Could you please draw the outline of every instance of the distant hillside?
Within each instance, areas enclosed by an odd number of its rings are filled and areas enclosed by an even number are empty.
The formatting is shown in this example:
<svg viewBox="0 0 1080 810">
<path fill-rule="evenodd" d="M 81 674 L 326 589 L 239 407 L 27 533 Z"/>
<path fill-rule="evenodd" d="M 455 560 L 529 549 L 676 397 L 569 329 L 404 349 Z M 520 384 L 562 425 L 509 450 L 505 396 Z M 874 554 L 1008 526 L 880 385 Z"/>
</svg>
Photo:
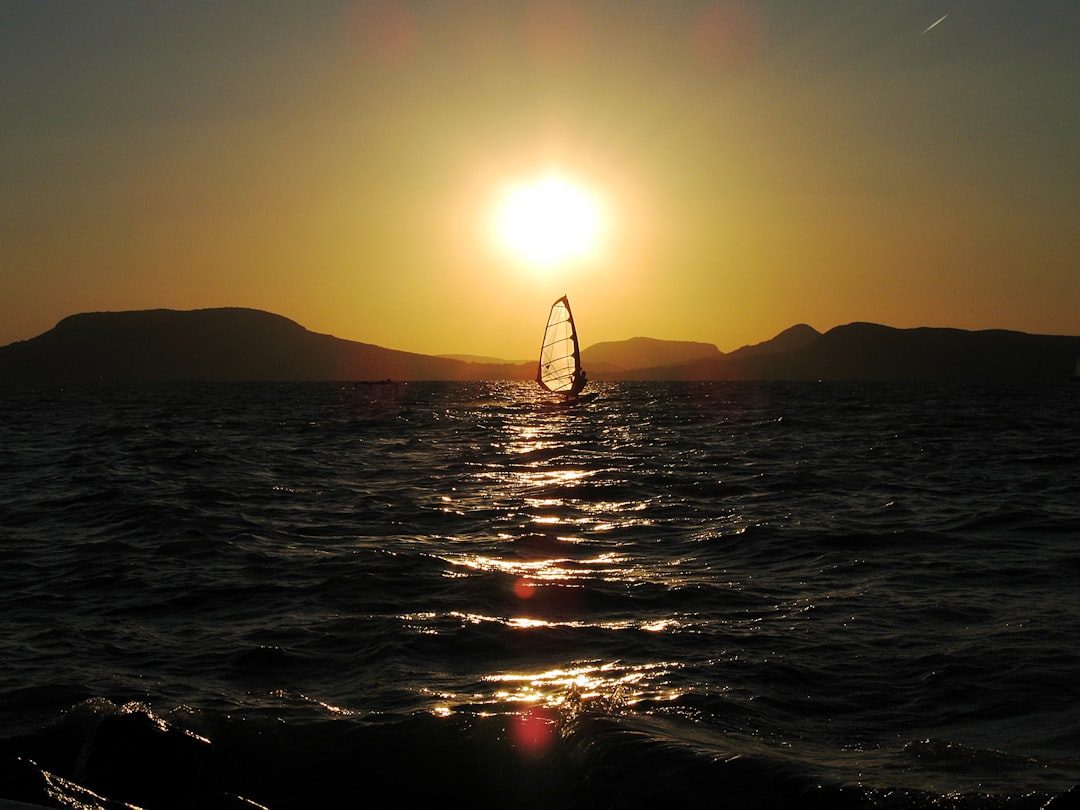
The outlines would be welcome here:
<svg viewBox="0 0 1080 810">
<path fill-rule="evenodd" d="M 402 380 L 532 380 L 536 363 L 471 362 L 399 351 L 311 332 L 285 317 L 250 309 L 227 308 L 187 311 L 159 310 L 79 314 L 64 319 L 53 329 L 33 339 L 0 347 L 0 383 L 59 383 L 109 381 Z M 593 379 L 779 380 L 1065 380 L 1073 373 L 1075 357 L 1080 356 L 1080 337 L 1047 336 L 997 330 L 976 332 L 936 328 L 902 329 L 855 322 L 820 334 L 805 324 L 790 328 L 771 340 L 724 354 L 710 344 L 637 338 L 592 346 L 582 351 L 584 365 Z"/>
<path fill-rule="evenodd" d="M 1068 379 L 1074 368 L 1075 359 L 1080 353 L 1080 337 L 1036 335 L 1006 330 L 969 331 L 945 328 L 896 329 L 869 323 L 855 323 L 831 329 L 818 340 L 786 356 L 776 369 L 788 377 L 798 371 L 822 379 L 975 380 L 996 381 L 1011 380 Z"/>
<path fill-rule="evenodd" d="M 812 343 L 821 337 L 821 333 L 806 324 L 799 324 L 785 330 L 770 340 L 756 344 L 742 347 L 730 353 L 731 358 L 744 358 L 792 351 L 800 349 Z"/>
<path fill-rule="evenodd" d="M 1005 330 L 971 331 L 943 328 L 899 329 L 867 323 L 855 323 L 835 328 L 814 338 L 805 329 L 795 333 L 795 344 L 809 340 L 787 351 L 765 351 L 774 341 L 742 349 L 714 360 L 705 360 L 681 366 L 639 370 L 616 378 L 628 379 L 743 380 L 848 380 L 889 381 L 917 380 L 1000 381 L 1066 380 L 1072 374 L 1076 357 L 1080 355 L 1080 337 L 1035 335 Z"/>
<path fill-rule="evenodd" d="M 493 365 L 510 365 L 515 364 L 510 361 L 500 358 L 485 356 L 465 354 L 441 354 L 437 356 L 444 359 L 451 359 L 469 363 L 475 363 Z"/>
<path fill-rule="evenodd" d="M 679 366 L 702 359 L 719 358 L 722 354 L 714 344 L 683 341 L 667 341 L 644 337 L 635 337 L 625 341 L 597 343 L 581 351 L 582 364 L 586 369 L 627 370 L 665 366 Z"/>
<path fill-rule="evenodd" d="M 0 348 L 0 382 L 289 380 L 334 380 L 503 379 L 523 373 L 514 367 L 489 366 L 398 351 L 311 332 L 286 317 L 239 307 L 189 311 L 157 310 L 80 314 L 63 319 L 55 328 L 35 338 Z"/>
</svg>

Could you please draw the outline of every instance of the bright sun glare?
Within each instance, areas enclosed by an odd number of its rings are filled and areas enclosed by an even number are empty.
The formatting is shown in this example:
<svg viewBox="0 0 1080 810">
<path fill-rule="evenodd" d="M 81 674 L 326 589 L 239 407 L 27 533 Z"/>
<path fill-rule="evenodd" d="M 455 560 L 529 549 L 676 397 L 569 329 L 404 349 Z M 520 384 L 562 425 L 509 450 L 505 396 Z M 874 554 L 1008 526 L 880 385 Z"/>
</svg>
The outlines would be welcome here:
<svg viewBox="0 0 1080 810">
<path fill-rule="evenodd" d="M 605 212 L 599 196 L 584 185 L 557 172 L 549 171 L 541 176 L 509 185 L 497 202 L 494 219 L 494 236 L 500 247 L 531 266 L 546 269 L 571 262 L 593 258 L 599 251 L 605 228 Z"/>
</svg>

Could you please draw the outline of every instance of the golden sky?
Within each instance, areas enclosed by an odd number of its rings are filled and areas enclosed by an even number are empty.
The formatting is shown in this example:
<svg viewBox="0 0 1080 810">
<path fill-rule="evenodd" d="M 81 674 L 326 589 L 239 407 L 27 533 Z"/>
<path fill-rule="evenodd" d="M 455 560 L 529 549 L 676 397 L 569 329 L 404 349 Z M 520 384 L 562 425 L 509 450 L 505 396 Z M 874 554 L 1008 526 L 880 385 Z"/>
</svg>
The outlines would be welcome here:
<svg viewBox="0 0 1080 810">
<path fill-rule="evenodd" d="M 901 327 L 929 325 L 1080 335 L 1080 4 L 1063 0 L 833 0 L 823 1 L 465 0 L 156 3 L 4 0 L 0 16 L 0 345 L 36 336 L 70 313 L 104 310 L 246 306 L 277 312 L 317 332 L 423 353 L 471 353 L 525 360 L 535 355 L 550 302 L 566 292 L 572 302 L 584 344 L 635 336 L 708 341 L 728 351 L 803 321 L 821 330 L 860 319 Z M 593 193 L 606 215 L 602 243 L 585 257 L 538 269 L 500 248 L 491 223 L 501 191 L 553 171 Z"/>
</svg>

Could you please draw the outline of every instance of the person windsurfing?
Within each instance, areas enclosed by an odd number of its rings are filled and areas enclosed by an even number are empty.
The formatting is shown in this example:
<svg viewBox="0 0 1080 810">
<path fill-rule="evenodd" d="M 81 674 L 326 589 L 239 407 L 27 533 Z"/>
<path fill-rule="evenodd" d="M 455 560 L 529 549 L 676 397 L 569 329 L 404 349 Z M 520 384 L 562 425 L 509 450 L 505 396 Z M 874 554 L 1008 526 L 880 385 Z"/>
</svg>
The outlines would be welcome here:
<svg viewBox="0 0 1080 810">
<path fill-rule="evenodd" d="M 577 375 L 574 380 L 569 393 L 570 398 L 576 397 L 583 389 L 587 383 L 587 376 L 585 371 L 581 370 L 580 374 Z"/>
</svg>

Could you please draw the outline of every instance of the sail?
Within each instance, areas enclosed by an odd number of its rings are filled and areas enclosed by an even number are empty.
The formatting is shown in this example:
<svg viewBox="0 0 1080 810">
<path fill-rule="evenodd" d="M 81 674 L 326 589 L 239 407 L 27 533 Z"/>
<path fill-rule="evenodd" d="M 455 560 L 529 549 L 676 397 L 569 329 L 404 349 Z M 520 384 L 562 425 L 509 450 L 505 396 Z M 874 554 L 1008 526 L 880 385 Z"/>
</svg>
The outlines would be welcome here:
<svg viewBox="0 0 1080 810">
<path fill-rule="evenodd" d="M 560 393 L 570 393 L 581 370 L 578 340 L 571 310 L 567 297 L 563 296 L 552 305 L 545 330 L 540 356 L 537 375 L 537 382 L 548 391 Z"/>
</svg>

